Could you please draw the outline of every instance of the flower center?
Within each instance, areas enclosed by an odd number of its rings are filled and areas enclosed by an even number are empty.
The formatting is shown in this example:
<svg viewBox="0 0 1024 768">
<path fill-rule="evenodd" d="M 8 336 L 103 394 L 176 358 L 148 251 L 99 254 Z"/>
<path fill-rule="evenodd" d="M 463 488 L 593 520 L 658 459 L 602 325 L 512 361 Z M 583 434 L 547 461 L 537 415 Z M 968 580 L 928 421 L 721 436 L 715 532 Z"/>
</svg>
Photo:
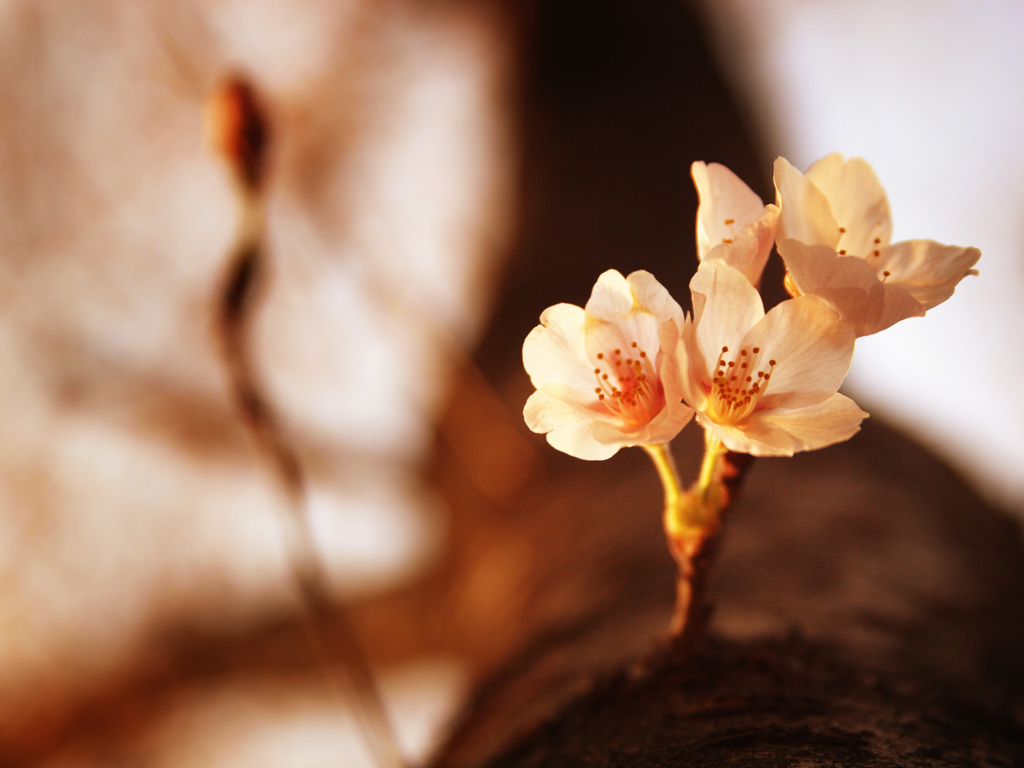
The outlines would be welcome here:
<svg viewBox="0 0 1024 768">
<path fill-rule="evenodd" d="M 612 414 L 637 425 L 649 422 L 664 406 L 664 396 L 662 386 L 656 370 L 647 353 L 634 340 L 625 352 L 620 347 L 606 353 L 602 351 L 596 355 L 597 365 L 593 371 L 597 384 L 594 390 L 599 402 Z"/>
<path fill-rule="evenodd" d="M 761 352 L 760 347 L 742 348 L 729 360 L 729 346 L 723 346 L 717 361 L 711 385 L 711 403 L 716 420 L 725 423 L 738 424 L 753 412 L 758 401 L 766 389 L 777 361 L 773 359 L 768 361 L 767 367 L 760 365 L 758 357 Z"/>
</svg>

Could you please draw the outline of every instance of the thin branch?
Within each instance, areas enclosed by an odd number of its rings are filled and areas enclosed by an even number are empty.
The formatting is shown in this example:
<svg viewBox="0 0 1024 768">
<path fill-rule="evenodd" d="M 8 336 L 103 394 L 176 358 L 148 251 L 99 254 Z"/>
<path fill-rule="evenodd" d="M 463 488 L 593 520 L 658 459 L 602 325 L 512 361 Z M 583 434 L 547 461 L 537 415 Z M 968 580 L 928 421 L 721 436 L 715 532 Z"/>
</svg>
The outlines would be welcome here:
<svg viewBox="0 0 1024 768">
<path fill-rule="evenodd" d="M 287 534 L 293 575 L 301 600 L 301 619 L 330 688 L 351 706 L 379 768 L 404 768 L 405 764 L 374 677 L 355 632 L 346 606 L 328 595 L 322 563 L 310 528 L 306 477 L 296 451 L 282 428 L 271 403 L 263 390 L 250 353 L 250 329 L 265 270 L 262 195 L 266 177 L 266 158 L 270 135 L 264 113 L 249 82 L 239 77 L 229 78 L 211 97 L 208 114 L 212 143 L 228 163 L 234 177 L 241 213 L 239 233 L 217 301 L 217 333 L 233 399 L 261 451 L 265 454 L 288 498 Z M 327 644 L 322 624 L 328 615 L 334 619 L 339 645 Z"/>
</svg>

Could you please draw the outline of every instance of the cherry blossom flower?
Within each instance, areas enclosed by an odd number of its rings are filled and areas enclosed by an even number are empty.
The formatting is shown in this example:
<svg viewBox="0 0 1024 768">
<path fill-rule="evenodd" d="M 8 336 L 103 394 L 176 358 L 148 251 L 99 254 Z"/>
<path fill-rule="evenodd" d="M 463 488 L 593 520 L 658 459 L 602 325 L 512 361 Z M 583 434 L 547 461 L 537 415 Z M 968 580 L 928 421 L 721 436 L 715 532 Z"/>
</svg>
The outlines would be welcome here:
<svg viewBox="0 0 1024 768">
<path fill-rule="evenodd" d="M 526 338 L 523 349 L 523 363 L 537 390 L 528 400 L 523 413 L 530 430 L 547 435 L 548 442 L 557 449 L 581 459 L 595 460 L 608 458 L 625 446 L 660 444 L 671 441 L 692 417 L 692 409 L 683 404 L 678 390 L 666 385 L 662 370 L 674 367 L 675 336 L 684 321 L 681 308 L 651 274 L 641 270 L 626 277 L 611 269 L 600 276 L 585 308 L 563 303 L 548 308 L 541 314 L 541 322 Z M 672 347 L 663 350 L 659 335 L 662 325 Z"/>
<path fill-rule="evenodd" d="M 698 193 L 699 201 L 696 223 L 696 235 L 699 260 L 720 259 L 743 272 L 754 287 L 759 284 L 764 267 L 773 247 L 780 209 L 774 204 L 764 205 L 759 197 L 727 167 L 716 163 L 694 162 L 691 167 L 691 175 Z"/>
<path fill-rule="evenodd" d="M 760 456 L 789 456 L 796 452 L 821 448 L 851 438 L 867 415 L 837 390 L 849 370 L 855 342 L 854 330 L 826 302 L 809 295 L 786 300 L 766 313 L 759 294 L 742 273 L 717 259 L 702 262 L 690 284 L 695 315 L 687 317 L 676 341 L 678 383 L 667 377 L 666 388 L 678 389 L 695 410 L 698 422 L 729 450 Z M 663 347 L 673 341 L 671 333 L 663 335 Z"/>
<path fill-rule="evenodd" d="M 979 249 L 945 245 L 929 240 L 913 240 L 891 244 L 892 224 L 887 196 L 869 164 L 861 158 L 846 159 L 836 152 L 817 161 L 803 174 L 783 158 L 776 159 L 774 177 L 781 212 L 776 245 L 787 266 L 787 286 L 792 294 L 813 294 L 833 305 L 854 327 L 858 337 L 875 333 L 907 317 L 918 316 L 949 298 L 962 278 L 978 272 L 972 268 L 981 256 Z"/>
</svg>

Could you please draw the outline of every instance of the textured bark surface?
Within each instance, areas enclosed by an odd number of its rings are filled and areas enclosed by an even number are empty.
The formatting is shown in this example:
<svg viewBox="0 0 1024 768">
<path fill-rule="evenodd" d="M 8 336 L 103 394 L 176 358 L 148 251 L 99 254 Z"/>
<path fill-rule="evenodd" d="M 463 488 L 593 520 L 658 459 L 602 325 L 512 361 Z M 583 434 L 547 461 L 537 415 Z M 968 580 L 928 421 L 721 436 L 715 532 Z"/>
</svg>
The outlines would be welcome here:
<svg viewBox="0 0 1024 768">
<path fill-rule="evenodd" d="M 641 583 L 656 554 L 657 531 L 650 525 L 651 548 L 631 546 L 632 569 L 619 553 L 620 568 L 633 576 L 619 581 L 620 600 L 607 602 L 599 622 L 578 622 L 577 631 L 549 636 L 483 687 L 439 757 L 437 766 L 514 765 L 824 765 L 1018 765 L 1024 758 L 1024 673 L 1019 652 L 1024 645 L 1024 558 L 1018 524 L 980 502 L 943 466 L 893 431 L 873 424 L 843 447 L 788 461 L 756 463 L 729 525 L 711 588 L 715 605 L 711 638 L 685 660 L 646 644 L 633 630 L 667 620 L 668 604 L 652 606 L 648 595 L 669 589 L 662 579 Z M 605 513 L 612 520 L 623 496 L 610 493 Z M 616 577 L 577 561 L 596 580 Z M 644 483 L 625 472 L 621 483 Z M 619 515 L 643 514 L 643 510 L 626 507 Z"/>
<path fill-rule="evenodd" d="M 515 767 L 557 765 L 602 766 L 651 766 L 698 765 L 733 766 L 1012 766 L 1021 764 L 1024 728 L 1006 700 L 988 699 L 983 692 L 954 690 L 939 682 L 905 677 L 884 677 L 861 666 L 838 661 L 835 648 L 807 642 L 794 636 L 784 640 L 741 643 L 708 642 L 684 664 L 662 654 L 609 678 L 487 765 Z"/>
</svg>

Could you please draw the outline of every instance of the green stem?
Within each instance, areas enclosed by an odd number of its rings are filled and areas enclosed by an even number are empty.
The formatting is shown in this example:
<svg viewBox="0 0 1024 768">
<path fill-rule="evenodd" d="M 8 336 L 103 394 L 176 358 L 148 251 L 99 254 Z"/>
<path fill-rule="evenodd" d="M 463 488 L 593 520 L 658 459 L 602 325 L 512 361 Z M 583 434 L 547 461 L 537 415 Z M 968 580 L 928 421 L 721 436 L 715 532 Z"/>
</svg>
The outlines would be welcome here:
<svg viewBox="0 0 1024 768">
<path fill-rule="evenodd" d="M 682 486 L 674 459 L 670 451 L 668 443 L 641 446 L 652 459 L 664 489 L 665 505 L 666 512 L 677 507 L 683 493 Z"/>
<path fill-rule="evenodd" d="M 709 432 L 705 432 L 705 451 L 699 475 L 695 483 L 684 492 L 668 443 L 642 446 L 653 461 L 663 486 L 665 503 L 663 523 L 670 551 L 677 564 L 678 571 L 675 608 L 670 631 L 683 647 L 701 629 L 708 612 L 703 604 L 706 576 L 714 543 L 719 529 L 721 512 L 729 497 L 722 484 L 724 460 L 728 449 Z"/>
<path fill-rule="evenodd" d="M 701 506 L 711 514 L 712 520 L 702 521 L 705 526 L 709 523 L 717 523 L 721 506 L 721 479 L 722 471 L 721 460 L 727 452 L 727 448 L 708 429 L 705 433 L 705 451 L 698 479 L 689 490 L 702 501 Z"/>
</svg>

